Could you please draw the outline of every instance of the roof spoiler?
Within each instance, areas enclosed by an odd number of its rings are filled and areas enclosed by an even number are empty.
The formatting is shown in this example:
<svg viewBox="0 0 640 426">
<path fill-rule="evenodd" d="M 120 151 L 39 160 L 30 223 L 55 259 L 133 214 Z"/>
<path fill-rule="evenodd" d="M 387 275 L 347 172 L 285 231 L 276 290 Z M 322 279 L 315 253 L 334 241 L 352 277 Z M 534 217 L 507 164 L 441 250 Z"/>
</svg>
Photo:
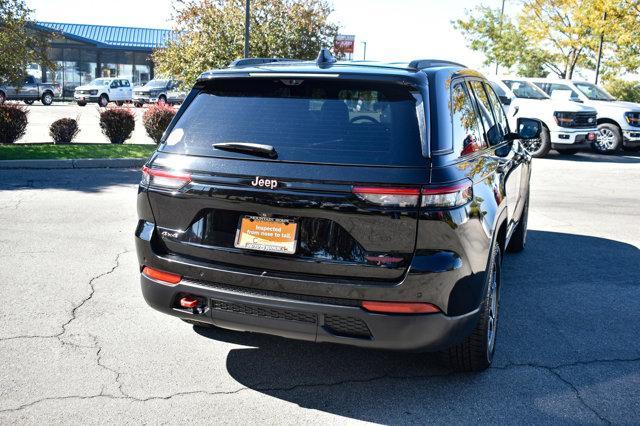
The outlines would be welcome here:
<svg viewBox="0 0 640 426">
<path fill-rule="evenodd" d="M 468 68 L 465 65 L 451 61 L 446 60 L 434 59 L 418 59 L 410 62 L 408 66 L 411 68 L 418 69 L 418 70 L 423 69 L 436 67 L 449 66 L 455 66 L 464 68 Z"/>
<path fill-rule="evenodd" d="M 238 59 L 232 62 L 228 67 L 230 68 L 248 66 L 252 66 L 271 63 L 288 62 L 299 62 L 303 61 L 299 59 L 285 58 L 241 58 L 243 59 Z"/>
</svg>

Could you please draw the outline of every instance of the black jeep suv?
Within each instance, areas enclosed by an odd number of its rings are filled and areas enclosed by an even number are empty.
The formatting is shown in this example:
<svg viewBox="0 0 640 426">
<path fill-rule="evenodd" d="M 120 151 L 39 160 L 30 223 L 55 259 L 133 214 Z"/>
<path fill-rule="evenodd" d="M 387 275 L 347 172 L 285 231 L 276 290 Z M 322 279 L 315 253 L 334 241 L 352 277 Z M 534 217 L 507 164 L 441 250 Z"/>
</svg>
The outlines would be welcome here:
<svg viewBox="0 0 640 426">
<path fill-rule="evenodd" d="M 318 342 L 329 342 L 384 349 L 442 351 L 454 367 L 465 371 L 482 370 L 490 365 L 495 347 L 503 253 L 522 250 L 526 239 L 529 190 L 530 158 L 520 140 L 539 136 L 539 121 L 522 120 L 518 133 L 511 132 L 496 93 L 480 74 L 454 63 L 427 59 L 404 63 L 337 62 L 324 50 L 315 62 L 251 59 L 202 74 L 167 130 L 159 148 L 144 168 L 138 195 L 139 222 L 135 233 L 143 296 L 151 307 L 192 323 Z"/>
</svg>

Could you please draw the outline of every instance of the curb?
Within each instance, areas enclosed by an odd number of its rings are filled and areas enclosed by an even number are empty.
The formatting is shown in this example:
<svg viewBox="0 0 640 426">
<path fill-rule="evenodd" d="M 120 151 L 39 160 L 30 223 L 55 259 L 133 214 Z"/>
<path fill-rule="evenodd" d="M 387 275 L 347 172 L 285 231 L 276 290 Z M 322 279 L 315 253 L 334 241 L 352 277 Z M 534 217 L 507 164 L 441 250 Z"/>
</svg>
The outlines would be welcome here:
<svg viewBox="0 0 640 426">
<path fill-rule="evenodd" d="M 75 159 L 53 160 L 0 160 L 0 170 L 5 169 L 79 169 L 102 168 L 137 168 L 141 167 L 149 160 L 145 158 L 120 158 L 118 159 Z"/>
</svg>

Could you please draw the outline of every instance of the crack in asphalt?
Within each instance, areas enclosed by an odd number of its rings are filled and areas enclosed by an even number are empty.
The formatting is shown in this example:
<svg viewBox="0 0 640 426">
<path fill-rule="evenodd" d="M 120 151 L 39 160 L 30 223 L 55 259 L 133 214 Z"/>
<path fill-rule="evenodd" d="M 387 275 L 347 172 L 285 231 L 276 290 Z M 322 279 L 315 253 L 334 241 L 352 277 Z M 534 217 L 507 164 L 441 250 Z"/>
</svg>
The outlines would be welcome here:
<svg viewBox="0 0 640 426">
<path fill-rule="evenodd" d="M 97 280 L 113 273 L 120 265 L 120 257 L 130 251 L 124 250 L 116 255 L 114 265 L 110 269 L 91 278 L 88 283 L 90 290 L 88 295 L 79 303 L 72 308 L 69 319 L 61 325 L 61 332 L 51 335 L 25 335 L 0 338 L 0 341 L 23 339 L 46 339 L 55 338 L 63 345 L 68 345 L 79 348 L 96 349 L 96 365 L 114 374 L 114 382 L 117 387 L 119 395 L 105 393 L 105 384 L 101 388 L 100 393 L 93 395 L 73 395 L 43 398 L 26 403 L 14 408 L 2 409 L 0 413 L 8 413 L 20 411 L 46 401 L 57 401 L 73 399 L 84 400 L 102 398 L 143 402 L 158 400 L 167 400 L 177 397 L 191 395 L 202 395 L 215 396 L 236 394 L 246 390 L 254 389 L 261 392 L 290 392 L 302 388 L 332 387 L 353 384 L 369 383 L 384 380 L 397 380 L 420 379 L 451 376 L 459 373 L 451 371 L 441 374 L 413 375 L 391 375 L 387 374 L 360 379 L 348 379 L 331 382 L 309 383 L 300 383 L 285 387 L 242 387 L 232 391 L 222 391 L 214 392 L 201 390 L 178 392 L 163 396 L 152 396 L 145 398 L 140 398 L 127 394 L 123 389 L 123 384 L 121 380 L 122 372 L 103 363 L 103 347 L 97 337 L 89 334 L 94 343 L 90 346 L 82 345 L 68 341 L 64 338 L 67 332 L 67 328 L 77 319 L 77 311 L 93 298 L 96 292 L 95 284 Z M 491 366 L 497 370 L 506 370 L 514 368 L 529 368 L 546 370 L 571 389 L 582 406 L 592 413 L 603 423 L 611 424 L 611 422 L 585 401 L 578 388 L 568 379 L 562 376 L 558 370 L 574 366 L 621 362 L 639 362 L 640 358 L 630 358 L 598 359 L 550 365 L 531 363 L 510 363 L 500 366 Z"/>
<path fill-rule="evenodd" d="M 510 363 L 503 366 L 492 366 L 492 369 L 503 370 L 514 368 L 534 368 L 546 370 L 571 389 L 580 403 L 597 417 L 605 424 L 611 424 L 612 422 L 604 416 L 593 407 L 586 402 L 579 390 L 569 379 L 562 376 L 558 370 L 571 367 L 578 366 L 601 364 L 610 363 L 640 362 L 640 357 L 634 358 L 624 358 L 598 359 L 582 361 L 577 361 L 549 366 L 547 365 L 532 363 Z"/>
<path fill-rule="evenodd" d="M 216 396 L 237 394 L 246 390 L 255 390 L 261 392 L 289 392 L 304 388 L 311 388 L 332 387 L 353 384 L 371 383 L 376 381 L 389 380 L 410 380 L 447 377 L 466 374 L 453 371 L 446 372 L 439 374 L 409 375 L 392 375 L 388 374 L 359 379 L 348 379 L 331 382 L 309 383 L 300 383 L 284 387 L 249 387 L 245 386 L 231 391 L 210 391 L 200 390 L 177 392 L 163 396 L 153 396 L 141 398 L 126 394 L 122 389 L 122 385 L 119 381 L 120 372 L 100 364 L 104 368 L 117 374 L 116 381 L 122 396 L 104 394 L 104 386 L 99 394 L 86 396 L 76 395 L 43 398 L 23 404 L 18 407 L 0 410 L 0 413 L 10 413 L 20 411 L 46 401 L 59 401 L 72 399 L 85 400 L 104 398 L 114 400 L 125 400 L 144 403 L 149 401 L 168 400 L 176 397 L 192 395 L 199 395 Z M 579 391 L 573 383 L 554 370 L 571 366 L 615 362 L 640 362 L 640 358 L 631 358 L 629 359 L 600 359 L 575 362 L 550 366 L 540 365 L 532 363 L 513 364 L 491 367 L 491 369 L 502 370 L 521 368 L 541 369 L 549 372 L 564 384 L 571 388 L 579 402 L 605 424 L 612 423 L 584 401 Z M 101 347 L 97 353 L 101 354 Z"/>
<path fill-rule="evenodd" d="M 93 298 L 95 291 L 95 281 L 114 272 L 120 265 L 120 257 L 125 254 L 130 252 L 130 250 L 125 250 L 118 253 L 115 258 L 115 265 L 105 272 L 99 274 L 91 278 L 88 283 L 90 290 L 89 295 L 86 297 L 79 303 L 73 307 L 70 313 L 70 317 L 66 322 L 61 325 L 61 330 L 59 333 L 48 335 L 19 335 L 0 338 L 0 342 L 5 341 L 23 339 L 41 339 L 56 338 L 64 345 L 69 345 L 84 348 L 91 348 L 96 346 L 91 346 L 89 347 L 80 345 L 66 341 L 63 338 L 67 331 L 67 327 L 76 319 L 76 312 L 86 303 Z"/>
</svg>

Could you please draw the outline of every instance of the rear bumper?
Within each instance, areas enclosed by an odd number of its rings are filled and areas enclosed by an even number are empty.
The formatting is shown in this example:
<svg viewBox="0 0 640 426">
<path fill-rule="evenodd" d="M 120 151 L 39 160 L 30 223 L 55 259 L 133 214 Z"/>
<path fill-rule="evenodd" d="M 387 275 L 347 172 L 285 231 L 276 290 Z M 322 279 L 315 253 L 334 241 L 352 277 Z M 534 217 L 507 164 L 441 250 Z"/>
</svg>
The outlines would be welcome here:
<svg viewBox="0 0 640 426">
<path fill-rule="evenodd" d="M 141 285 L 144 298 L 150 306 L 164 313 L 185 319 L 207 323 L 223 328 L 240 331 L 263 333 L 289 338 L 317 342 L 329 342 L 371 348 L 411 351 L 435 351 L 459 342 L 472 332 L 478 320 L 479 309 L 456 317 L 441 314 L 411 315 L 394 315 L 370 313 L 353 304 L 354 300 L 344 300 L 345 305 L 341 305 L 333 299 L 331 303 L 321 303 L 313 301 L 291 299 L 272 292 L 242 291 L 242 289 L 184 280 L 176 285 L 166 285 L 141 274 Z M 201 302 L 200 309 L 184 309 L 179 307 L 179 299 L 185 295 L 198 298 Z"/>
</svg>

